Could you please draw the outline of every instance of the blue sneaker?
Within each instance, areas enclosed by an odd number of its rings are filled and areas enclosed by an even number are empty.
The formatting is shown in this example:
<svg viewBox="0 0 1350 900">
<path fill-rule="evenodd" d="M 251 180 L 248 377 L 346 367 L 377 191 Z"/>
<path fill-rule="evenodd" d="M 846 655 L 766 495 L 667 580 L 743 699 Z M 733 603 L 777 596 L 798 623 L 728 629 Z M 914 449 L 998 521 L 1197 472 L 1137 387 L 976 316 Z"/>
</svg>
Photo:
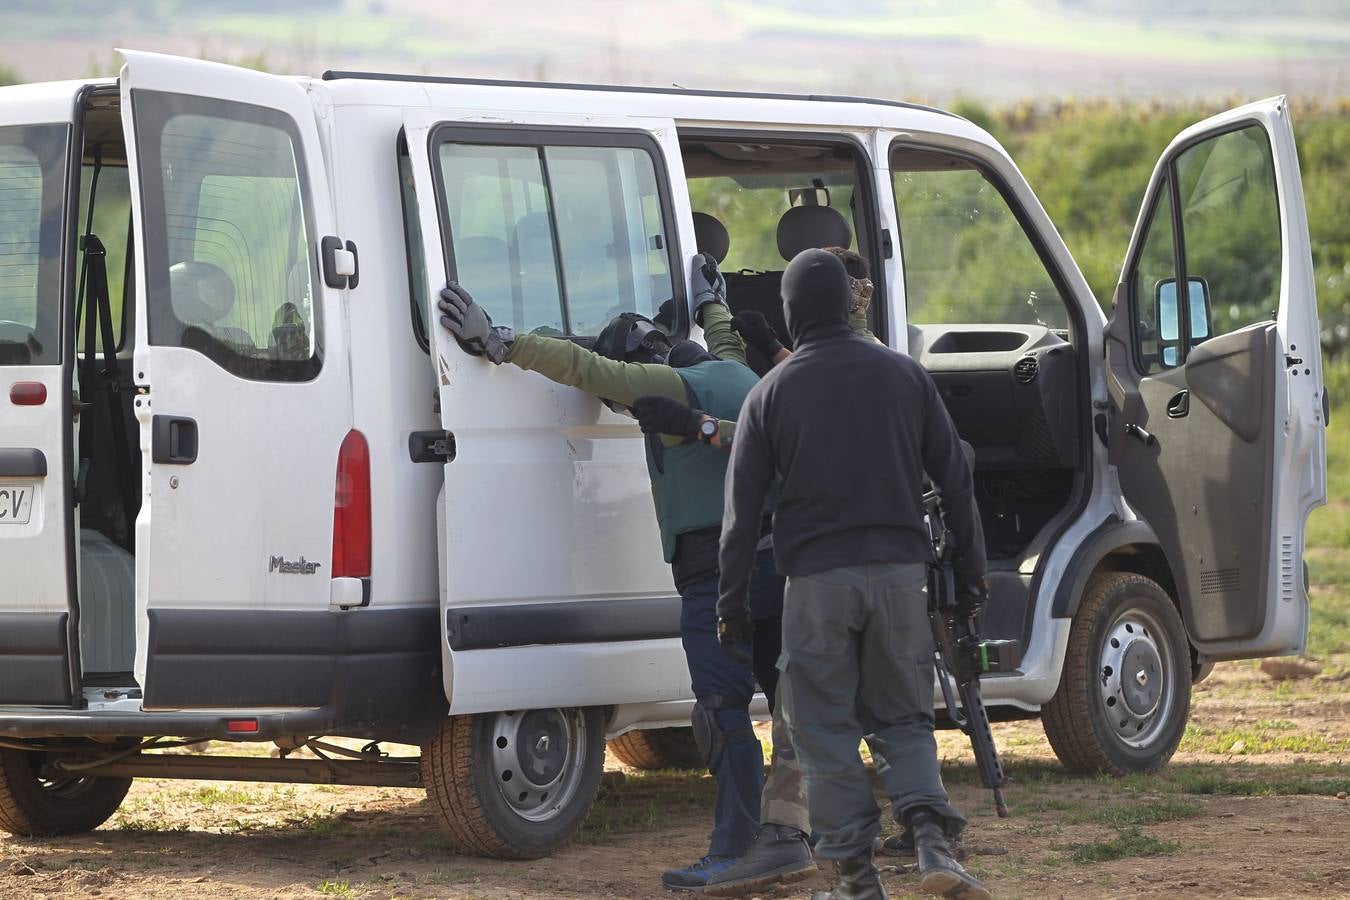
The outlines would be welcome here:
<svg viewBox="0 0 1350 900">
<path fill-rule="evenodd" d="M 718 856 L 709 854 L 690 866 L 665 872 L 662 876 L 662 885 L 669 890 L 702 893 L 710 878 L 727 870 L 738 861 L 734 856 Z"/>
</svg>

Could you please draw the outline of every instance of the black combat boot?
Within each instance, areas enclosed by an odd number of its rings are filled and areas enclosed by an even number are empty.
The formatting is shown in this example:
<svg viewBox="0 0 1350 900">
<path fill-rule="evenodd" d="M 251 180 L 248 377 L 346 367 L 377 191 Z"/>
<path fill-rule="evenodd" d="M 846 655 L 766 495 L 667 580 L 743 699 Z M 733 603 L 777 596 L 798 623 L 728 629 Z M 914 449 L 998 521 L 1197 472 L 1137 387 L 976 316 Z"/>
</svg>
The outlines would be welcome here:
<svg viewBox="0 0 1350 900">
<path fill-rule="evenodd" d="M 919 808 L 906 815 L 906 827 L 913 834 L 920 877 L 920 890 L 925 893 L 941 896 L 950 900 L 990 900 L 990 894 L 978 880 L 967 872 L 955 859 L 945 833 L 943 818 L 927 808 Z"/>
<path fill-rule="evenodd" d="M 914 858 L 916 854 L 914 835 L 908 828 L 904 828 L 900 833 L 877 843 L 874 849 L 875 853 L 884 856 Z M 948 833 L 948 841 L 952 856 L 958 861 L 964 861 L 968 854 L 963 842 L 962 834 L 958 833 L 954 835 Z"/>
<path fill-rule="evenodd" d="M 787 884 L 805 879 L 816 873 L 817 869 L 806 836 L 797 829 L 785 825 L 764 824 L 750 848 L 735 864 L 710 878 L 702 892 L 710 896 L 723 897 L 736 897 L 760 891 L 775 884 Z"/>
<path fill-rule="evenodd" d="M 834 863 L 838 879 L 835 889 L 830 892 L 816 892 L 811 900 L 888 900 L 888 896 L 881 881 L 870 850 L 861 855 Z"/>
</svg>

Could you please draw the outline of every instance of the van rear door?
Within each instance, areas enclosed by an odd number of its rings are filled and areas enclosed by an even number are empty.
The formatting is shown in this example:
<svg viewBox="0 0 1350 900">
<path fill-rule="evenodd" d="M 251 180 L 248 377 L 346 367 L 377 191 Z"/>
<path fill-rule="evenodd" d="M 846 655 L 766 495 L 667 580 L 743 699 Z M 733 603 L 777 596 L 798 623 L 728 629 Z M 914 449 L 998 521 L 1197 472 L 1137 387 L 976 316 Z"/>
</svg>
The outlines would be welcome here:
<svg viewBox="0 0 1350 900">
<path fill-rule="evenodd" d="M 1298 653 L 1306 643 L 1309 605 L 1303 562 L 1303 529 L 1309 512 L 1326 501 L 1325 408 L 1315 290 L 1303 191 L 1288 104 L 1282 96 L 1235 109 L 1190 127 L 1175 138 L 1155 169 L 1124 267 L 1108 337 L 1111 384 L 1117 412 L 1109 449 L 1128 503 L 1154 528 L 1175 576 L 1184 619 L 1194 646 L 1215 659 Z"/>
<path fill-rule="evenodd" d="M 679 604 L 657 534 L 641 434 L 632 418 L 609 411 L 596 398 L 508 364 L 499 365 L 468 355 L 438 322 L 437 295 L 448 279 L 460 281 L 499 324 L 556 337 L 595 335 L 612 316 L 628 309 L 652 316 L 669 300 L 677 333 L 685 329 L 688 259 L 677 247 L 693 247 L 692 226 L 684 180 L 673 121 L 619 117 L 514 113 L 485 122 L 481 110 L 409 111 L 404 121 L 426 259 L 427 321 L 443 426 L 453 437 L 454 455 L 446 464 L 440 526 L 444 680 L 453 713 L 635 702 L 688 696 L 688 679 L 677 637 Z"/>
<path fill-rule="evenodd" d="M 63 83 L 0 88 L 0 704 L 69 705 L 75 678 L 70 650 L 76 632 L 74 586 L 71 399 L 72 344 L 66 323 L 71 292 L 65 260 L 71 255 L 69 219 L 69 150 L 74 112 L 83 84 Z"/>
<path fill-rule="evenodd" d="M 335 487 L 339 454 L 352 426 L 343 303 L 348 280 L 335 265 L 321 266 L 321 246 L 341 246 L 313 104 L 302 82 L 213 63 L 126 51 L 120 87 L 131 177 L 137 262 L 134 372 L 140 392 L 135 403 L 148 474 L 137 529 L 138 644 L 136 670 L 148 708 L 318 706 L 329 697 L 338 624 L 329 609 L 332 596 L 360 606 L 362 591 L 347 592 L 351 571 L 333 572 Z"/>
</svg>

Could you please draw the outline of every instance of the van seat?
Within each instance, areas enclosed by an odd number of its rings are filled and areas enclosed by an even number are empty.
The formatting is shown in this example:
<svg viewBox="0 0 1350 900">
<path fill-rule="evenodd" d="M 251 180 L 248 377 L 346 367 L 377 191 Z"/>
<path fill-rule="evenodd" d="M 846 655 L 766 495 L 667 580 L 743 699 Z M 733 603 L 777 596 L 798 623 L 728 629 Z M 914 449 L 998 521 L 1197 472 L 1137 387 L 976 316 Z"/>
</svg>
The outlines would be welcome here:
<svg viewBox="0 0 1350 900">
<path fill-rule="evenodd" d="M 82 529 L 80 533 L 80 643 L 83 671 L 88 673 L 132 672 L 135 652 L 135 574 L 134 557 L 99 531 Z"/>
</svg>

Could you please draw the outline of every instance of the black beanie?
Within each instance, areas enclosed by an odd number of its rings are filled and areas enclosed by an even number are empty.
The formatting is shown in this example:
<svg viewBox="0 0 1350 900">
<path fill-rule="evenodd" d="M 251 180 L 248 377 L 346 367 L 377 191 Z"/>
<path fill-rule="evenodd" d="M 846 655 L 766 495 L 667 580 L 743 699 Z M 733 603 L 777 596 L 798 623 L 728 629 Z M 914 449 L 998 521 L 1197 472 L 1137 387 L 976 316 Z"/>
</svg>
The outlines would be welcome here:
<svg viewBox="0 0 1350 900">
<path fill-rule="evenodd" d="M 693 341 L 683 340 L 674 344 L 667 358 L 668 365 L 675 368 L 681 368 L 691 366 L 703 362 L 716 360 L 717 357 L 700 345 Z"/>
<path fill-rule="evenodd" d="M 796 255 L 787 266 L 782 279 L 782 293 L 786 325 L 795 345 L 804 333 L 818 326 L 847 323 L 848 310 L 852 300 L 852 292 L 847 271 L 842 261 L 832 253 L 822 249 L 807 249 Z"/>
</svg>

